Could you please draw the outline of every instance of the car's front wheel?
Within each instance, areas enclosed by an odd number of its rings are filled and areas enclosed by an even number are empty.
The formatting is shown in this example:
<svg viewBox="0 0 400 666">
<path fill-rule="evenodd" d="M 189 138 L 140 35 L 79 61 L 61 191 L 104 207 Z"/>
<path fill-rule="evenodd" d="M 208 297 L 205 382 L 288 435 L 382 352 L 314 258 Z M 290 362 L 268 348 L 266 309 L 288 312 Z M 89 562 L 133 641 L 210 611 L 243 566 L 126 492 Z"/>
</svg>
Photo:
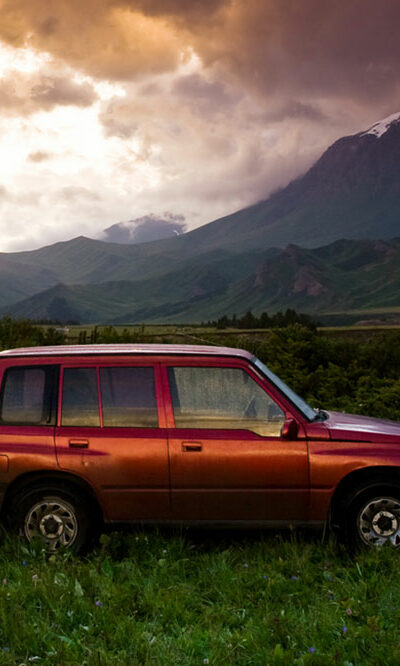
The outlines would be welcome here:
<svg viewBox="0 0 400 666">
<path fill-rule="evenodd" d="M 400 488 L 395 486 L 385 486 L 381 488 L 371 489 L 361 493 L 348 503 L 346 514 L 346 525 L 347 539 L 351 546 L 356 548 L 389 545 L 395 548 L 400 548 Z"/>
<path fill-rule="evenodd" d="M 89 536 L 89 505 L 84 495 L 75 489 L 50 487 L 33 487 L 22 490 L 20 494 L 14 498 L 13 504 L 9 519 L 12 527 L 16 528 L 29 542 L 36 540 L 42 541 L 47 551 L 52 552 L 67 548 L 79 553 L 87 543 Z"/>
</svg>

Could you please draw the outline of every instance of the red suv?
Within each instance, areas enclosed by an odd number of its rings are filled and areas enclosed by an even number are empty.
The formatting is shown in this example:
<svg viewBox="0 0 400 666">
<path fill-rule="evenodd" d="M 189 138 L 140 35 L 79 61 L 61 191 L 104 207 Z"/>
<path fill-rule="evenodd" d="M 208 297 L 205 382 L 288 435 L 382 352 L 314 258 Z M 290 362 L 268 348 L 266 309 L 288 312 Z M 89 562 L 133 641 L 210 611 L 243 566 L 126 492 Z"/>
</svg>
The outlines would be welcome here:
<svg viewBox="0 0 400 666">
<path fill-rule="evenodd" d="M 400 544 L 400 423 L 314 410 L 253 355 L 237 348 L 175 345 L 100 345 L 96 346 L 68 346 L 15 349 L 0 353 L 0 489 L 3 515 L 30 540 L 41 537 L 49 551 L 62 547 L 82 548 L 99 518 L 109 523 L 127 522 L 214 523 L 277 526 L 299 525 L 322 526 L 328 521 L 356 545 Z"/>
</svg>

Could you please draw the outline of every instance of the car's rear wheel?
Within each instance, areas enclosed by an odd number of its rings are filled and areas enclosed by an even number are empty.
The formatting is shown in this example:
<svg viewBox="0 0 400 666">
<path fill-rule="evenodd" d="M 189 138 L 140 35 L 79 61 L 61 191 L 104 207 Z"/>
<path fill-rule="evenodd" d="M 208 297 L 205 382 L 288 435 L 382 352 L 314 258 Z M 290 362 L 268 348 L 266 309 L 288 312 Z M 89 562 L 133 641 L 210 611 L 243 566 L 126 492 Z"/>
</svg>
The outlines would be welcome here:
<svg viewBox="0 0 400 666">
<path fill-rule="evenodd" d="M 9 520 L 11 526 L 17 529 L 29 542 L 38 540 L 42 542 L 47 551 L 53 552 L 63 549 L 70 549 L 76 552 L 81 551 L 88 542 L 90 534 L 89 525 L 89 504 L 83 493 L 71 488 L 49 487 L 34 487 L 23 489 L 13 500 Z"/>
<path fill-rule="evenodd" d="M 380 488 L 366 490 L 350 500 L 347 506 L 346 534 L 348 543 L 355 548 L 378 547 L 386 544 L 395 548 L 400 548 L 400 488 L 395 486 L 384 486 Z"/>
</svg>

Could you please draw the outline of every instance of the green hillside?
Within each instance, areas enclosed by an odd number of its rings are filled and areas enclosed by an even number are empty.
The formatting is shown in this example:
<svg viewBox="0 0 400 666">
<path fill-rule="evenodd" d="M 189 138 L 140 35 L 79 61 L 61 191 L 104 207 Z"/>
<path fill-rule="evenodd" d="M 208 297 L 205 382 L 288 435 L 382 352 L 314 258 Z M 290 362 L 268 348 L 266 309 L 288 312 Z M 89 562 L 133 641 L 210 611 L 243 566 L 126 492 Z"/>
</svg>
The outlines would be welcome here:
<svg viewBox="0 0 400 666">
<path fill-rule="evenodd" d="M 301 311 L 319 314 L 341 310 L 400 307 L 400 239 L 388 242 L 378 241 L 352 241 L 344 240 L 316 249 L 306 249 L 291 245 L 283 250 L 254 251 L 238 254 L 233 262 L 231 255 L 209 255 L 207 264 L 198 258 L 155 278 L 138 280 L 106 281 L 99 284 L 73 285 L 60 284 L 2 310 L 15 317 L 22 316 L 35 319 L 71 320 L 91 323 L 166 322 L 197 322 L 235 312 L 241 314 L 248 310 L 275 312 L 289 307 Z"/>
</svg>

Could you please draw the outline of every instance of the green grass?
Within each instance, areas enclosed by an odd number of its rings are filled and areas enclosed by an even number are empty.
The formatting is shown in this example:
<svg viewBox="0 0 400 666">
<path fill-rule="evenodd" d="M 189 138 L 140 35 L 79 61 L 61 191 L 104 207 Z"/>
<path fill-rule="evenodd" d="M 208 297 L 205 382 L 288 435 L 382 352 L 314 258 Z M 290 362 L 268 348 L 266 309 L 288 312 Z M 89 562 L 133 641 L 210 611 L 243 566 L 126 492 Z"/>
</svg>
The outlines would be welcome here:
<svg viewBox="0 0 400 666">
<path fill-rule="evenodd" d="M 317 537 L 255 532 L 223 532 L 136 530 L 103 535 L 101 545 L 84 559 L 66 553 L 46 557 L 39 547 L 27 547 L 16 539 L 5 538 L 0 550 L 0 664 L 119 665 L 222 665 L 313 664 L 328 665 L 400 664 L 400 579 L 398 575 L 398 554 L 387 548 L 364 554 L 354 560 L 332 542 L 325 544 Z"/>
</svg>

